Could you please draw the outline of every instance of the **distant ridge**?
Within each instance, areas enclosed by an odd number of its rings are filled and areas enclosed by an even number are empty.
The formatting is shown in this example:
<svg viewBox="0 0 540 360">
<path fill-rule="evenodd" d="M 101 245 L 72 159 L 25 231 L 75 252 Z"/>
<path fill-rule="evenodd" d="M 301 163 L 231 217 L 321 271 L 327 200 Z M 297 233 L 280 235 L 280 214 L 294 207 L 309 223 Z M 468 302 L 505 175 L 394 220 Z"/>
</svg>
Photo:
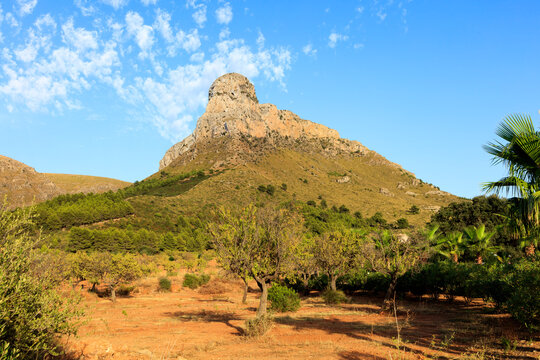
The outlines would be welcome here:
<svg viewBox="0 0 540 360">
<path fill-rule="evenodd" d="M 33 204 L 48 200 L 56 196 L 67 193 L 92 192 L 96 193 L 119 189 L 129 185 L 131 183 L 108 178 L 80 175 L 56 174 L 51 174 L 39 173 L 33 168 L 23 163 L 5 156 L 0 155 L 0 202 L 6 200 L 9 208 L 14 208 Z"/>
</svg>

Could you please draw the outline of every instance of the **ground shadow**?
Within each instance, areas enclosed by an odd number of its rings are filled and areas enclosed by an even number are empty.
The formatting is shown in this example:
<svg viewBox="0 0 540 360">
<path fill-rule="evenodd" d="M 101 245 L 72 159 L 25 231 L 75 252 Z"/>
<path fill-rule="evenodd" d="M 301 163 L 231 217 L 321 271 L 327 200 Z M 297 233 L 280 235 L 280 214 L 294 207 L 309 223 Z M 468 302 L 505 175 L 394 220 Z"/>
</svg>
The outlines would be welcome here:
<svg viewBox="0 0 540 360">
<path fill-rule="evenodd" d="M 181 320 L 190 321 L 217 322 L 223 323 L 228 326 L 236 330 L 236 335 L 244 335 L 244 329 L 231 323 L 231 321 L 240 320 L 244 318 L 238 315 L 233 312 L 225 311 L 203 310 L 197 311 L 184 311 L 168 312 L 164 315 Z"/>
</svg>

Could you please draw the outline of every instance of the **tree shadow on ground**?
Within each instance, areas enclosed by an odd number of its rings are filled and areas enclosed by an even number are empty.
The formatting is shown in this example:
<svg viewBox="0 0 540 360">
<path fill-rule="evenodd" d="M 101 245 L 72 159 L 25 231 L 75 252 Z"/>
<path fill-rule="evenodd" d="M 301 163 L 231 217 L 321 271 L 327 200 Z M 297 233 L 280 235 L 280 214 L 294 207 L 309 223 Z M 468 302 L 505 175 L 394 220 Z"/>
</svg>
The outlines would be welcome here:
<svg viewBox="0 0 540 360">
<path fill-rule="evenodd" d="M 381 314 L 378 319 L 372 316 L 364 320 L 355 316 L 353 321 L 344 320 L 339 314 L 322 317 L 318 316 L 286 316 L 276 317 L 275 321 L 280 324 L 291 326 L 297 331 L 306 329 L 321 330 L 331 334 L 340 334 L 353 338 L 377 343 L 395 351 L 399 349 L 406 352 L 424 356 L 426 351 L 438 351 L 438 359 L 454 358 L 468 351 L 475 351 L 477 345 L 483 341 L 488 345 L 483 348 L 485 356 L 492 358 L 501 358 L 518 360 L 533 359 L 534 351 L 539 351 L 538 347 L 526 347 L 516 348 L 517 352 L 502 354 L 502 349 L 499 343 L 501 336 L 507 328 L 515 326 L 511 319 L 498 319 L 496 323 L 479 309 L 462 309 L 458 306 L 442 306 L 434 308 L 430 307 L 416 312 L 413 306 L 400 307 L 397 313 L 398 326 L 392 315 Z M 379 312 L 362 305 L 353 305 L 353 308 L 366 312 Z M 346 358 L 355 359 L 355 353 L 347 353 L 341 357 Z M 351 305 L 339 305 L 340 310 L 351 310 Z M 400 342 L 396 340 L 400 326 Z M 526 334 L 520 332 L 521 336 L 527 338 Z M 364 358 L 362 353 L 356 358 Z"/>
<path fill-rule="evenodd" d="M 244 320 L 244 318 L 233 312 L 227 311 L 222 311 L 207 310 L 203 310 L 193 311 L 184 311 L 168 312 L 164 314 L 177 319 L 189 321 L 217 322 L 222 323 L 236 330 L 236 335 L 244 335 L 244 329 L 231 323 L 231 321 Z"/>
<path fill-rule="evenodd" d="M 386 360 L 386 358 L 381 357 L 370 354 L 364 353 L 362 353 L 358 351 L 343 351 L 339 353 L 338 352 L 339 359 L 348 360 Z"/>
</svg>

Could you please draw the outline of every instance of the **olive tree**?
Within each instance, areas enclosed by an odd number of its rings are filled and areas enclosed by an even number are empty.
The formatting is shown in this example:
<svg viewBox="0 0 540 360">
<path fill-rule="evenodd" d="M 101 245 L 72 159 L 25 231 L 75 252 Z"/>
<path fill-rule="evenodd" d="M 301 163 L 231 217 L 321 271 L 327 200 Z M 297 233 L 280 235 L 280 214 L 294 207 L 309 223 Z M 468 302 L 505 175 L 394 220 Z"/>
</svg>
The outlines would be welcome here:
<svg viewBox="0 0 540 360">
<path fill-rule="evenodd" d="M 294 267 L 294 250 L 301 237 L 301 220 L 296 213 L 283 209 L 278 210 L 269 208 L 260 209 L 251 205 L 239 211 L 233 211 L 222 208 L 217 214 L 216 222 L 209 225 L 209 229 L 217 256 L 224 268 L 245 279 L 249 276 L 255 280 L 262 291 L 256 317 L 261 317 L 266 314 L 268 290 L 270 282 L 292 272 Z"/>
</svg>

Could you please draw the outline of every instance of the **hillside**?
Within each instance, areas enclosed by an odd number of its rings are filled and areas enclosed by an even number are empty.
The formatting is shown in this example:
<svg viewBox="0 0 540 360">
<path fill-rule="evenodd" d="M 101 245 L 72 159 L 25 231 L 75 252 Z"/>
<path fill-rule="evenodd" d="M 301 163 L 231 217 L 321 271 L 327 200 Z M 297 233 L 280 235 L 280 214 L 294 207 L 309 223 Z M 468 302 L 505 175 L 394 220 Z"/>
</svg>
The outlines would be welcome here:
<svg viewBox="0 0 540 360">
<path fill-rule="evenodd" d="M 94 176 L 65 174 L 42 173 L 48 178 L 64 193 L 74 194 L 77 193 L 100 193 L 108 191 L 114 191 L 130 185 L 131 183 L 111 178 Z"/>
<path fill-rule="evenodd" d="M 171 249 L 197 251 L 206 247 L 208 239 L 204 224 L 212 220 L 211 209 L 217 206 L 236 207 L 254 203 L 258 205 L 275 204 L 296 200 L 299 208 L 315 227 L 310 232 L 338 223 L 351 227 L 387 228 L 396 226 L 398 219 L 405 218 L 410 225 L 421 228 L 439 208 L 461 199 L 417 178 L 413 174 L 357 142 L 341 138 L 336 131 L 300 118 L 292 112 L 280 110 L 269 104 L 259 104 L 252 84 L 240 74 L 227 74 L 217 79 L 210 89 L 207 110 L 199 119 L 194 133 L 169 149 L 160 163 L 160 170 L 146 179 L 112 193 L 93 195 L 64 195 L 38 205 L 38 223 L 43 229 L 54 233 L 53 243 L 72 251 L 89 249 L 106 250 L 129 249 L 150 253 Z M 57 187 L 67 191 L 72 178 L 52 177 Z M 413 205 L 420 211 L 409 211 Z M 79 191 L 82 182 L 77 181 Z"/>
<path fill-rule="evenodd" d="M 340 138 L 337 131 L 301 118 L 289 111 L 279 110 L 272 104 L 259 104 L 252 84 L 240 74 L 227 74 L 216 80 L 210 89 L 207 110 L 198 121 L 195 131 L 183 141 L 170 148 L 160 163 L 161 172 L 152 177 L 197 170 L 224 171 L 204 181 L 178 197 L 185 209 L 196 209 L 209 204 L 246 204 L 250 202 L 279 202 L 293 198 L 305 202 L 312 200 L 318 203 L 323 199 L 331 206 L 345 206 L 354 212 L 359 211 L 366 217 L 380 211 L 389 220 L 405 217 L 414 225 L 424 224 L 438 208 L 458 200 L 458 198 L 418 179 L 412 173 L 393 163 L 358 142 Z M 277 190 L 273 196 L 257 190 L 258 186 L 272 184 Z M 413 204 L 422 209 L 418 215 L 411 215 L 408 211 Z"/>
<path fill-rule="evenodd" d="M 9 208 L 13 208 L 21 206 L 25 206 L 42 202 L 53 198 L 62 194 L 87 193 L 91 192 L 100 193 L 112 190 L 114 191 L 129 185 L 130 183 L 114 179 L 93 176 L 61 174 L 39 173 L 33 168 L 23 163 L 5 156 L 0 155 L 0 198 L 2 202 L 6 199 Z"/>
<path fill-rule="evenodd" d="M 35 169 L 13 159 L 0 155 L 0 202 L 6 200 L 9 208 L 13 208 L 19 206 L 28 205 L 50 199 L 62 193 L 62 191 L 47 177 L 35 171 Z"/>
</svg>

